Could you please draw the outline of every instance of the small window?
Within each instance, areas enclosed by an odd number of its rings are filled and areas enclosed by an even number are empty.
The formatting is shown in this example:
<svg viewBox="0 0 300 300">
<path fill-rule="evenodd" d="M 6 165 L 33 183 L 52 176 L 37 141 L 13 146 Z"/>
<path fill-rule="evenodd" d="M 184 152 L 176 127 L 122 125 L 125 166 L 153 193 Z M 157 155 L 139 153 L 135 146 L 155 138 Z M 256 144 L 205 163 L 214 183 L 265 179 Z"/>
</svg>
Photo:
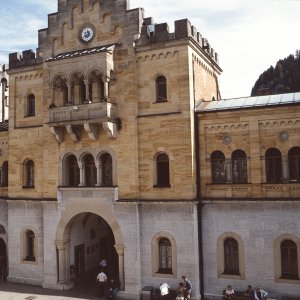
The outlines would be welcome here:
<svg viewBox="0 0 300 300">
<path fill-rule="evenodd" d="M 226 238 L 224 242 L 224 274 L 236 275 L 240 275 L 239 268 L 239 261 L 238 242 L 233 238 Z"/>
<path fill-rule="evenodd" d="M 6 187 L 8 186 L 8 162 L 6 161 L 2 164 L 1 177 L 1 186 Z"/>
<path fill-rule="evenodd" d="M 289 150 L 288 155 L 289 173 L 289 180 L 292 182 L 296 182 L 300 181 L 300 147 L 294 147 Z"/>
<path fill-rule="evenodd" d="M 28 117 L 33 116 L 35 116 L 35 96 L 32 94 L 30 94 L 27 98 L 27 115 Z"/>
<path fill-rule="evenodd" d="M 28 261 L 35 261 L 35 235 L 33 231 L 32 230 L 28 230 L 27 232 L 26 230 L 26 251 L 25 260 Z"/>
<path fill-rule="evenodd" d="M 166 77 L 162 76 L 158 76 L 156 80 L 156 89 L 157 97 L 156 101 L 159 102 L 163 102 L 167 101 L 167 84 Z"/>
<path fill-rule="evenodd" d="M 154 186 L 157 187 L 170 187 L 169 168 L 169 160 L 168 156 L 164 153 L 160 153 L 162 154 L 157 155 L 156 160 L 156 168 L 157 184 Z"/>
<path fill-rule="evenodd" d="M 296 243 L 291 240 L 284 240 L 281 244 L 280 251 L 281 249 L 281 278 L 286 279 L 298 279 L 298 260 L 297 247 Z"/>
<path fill-rule="evenodd" d="M 101 172 L 102 186 L 111 186 L 113 185 L 112 174 L 112 158 L 110 154 L 109 153 L 105 153 L 100 156 L 101 165 Z"/>
<path fill-rule="evenodd" d="M 241 150 L 235 150 L 232 154 L 232 175 L 233 183 L 247 183 L 247 158 L 245 152 Z"/>
<path fill-rule="evenodd" d="M 29 188 L 34 188 L 35 184 L 35 179 L 34 162 L 31 160 L 27 160 L 24 165 L 24 187 Z"/>
<path fill-rule="evenodd" d="M 266 151 L 265 157 L 266 173 L 266 179 L 267 183 L 278 183 L 282 182 L 282 160 L 281 153 L 278 149 L 274 148 L 271 148 Z"/>
<path fill-rule="evenodd" d="M 212 183 L 225 183 L 226 181 L 226 167 L 225 158 L 224 154 L 220 151 L 214 151 L 211 155 L 210 159 L 211 161 L 212 179 Z"/>
<path fill-rule="evenodd" d="M 172 274 L 172 251 L 171 242 L 166 238 L 161 238 L 159 241 L 158 245 L 159 249 L 159 268 L 158 273 Z"/>
</svg>

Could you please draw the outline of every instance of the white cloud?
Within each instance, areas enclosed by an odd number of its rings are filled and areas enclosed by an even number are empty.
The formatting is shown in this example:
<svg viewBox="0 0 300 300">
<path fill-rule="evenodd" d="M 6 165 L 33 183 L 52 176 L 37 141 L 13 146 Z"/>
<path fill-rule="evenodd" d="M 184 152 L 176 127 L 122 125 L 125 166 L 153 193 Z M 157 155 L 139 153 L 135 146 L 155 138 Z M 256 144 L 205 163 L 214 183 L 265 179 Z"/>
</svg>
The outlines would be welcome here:
<svg viewBox="0 0 300 300">
<path fill-rule="evenodd" d="M 188 18 L 201 34 L 208 39 L 214 49 L 218 52 L 220 59 L 220 65 L 224 71 L 221 77 L 221 88 L 222 98 L 248 96 L 256 80 L 261 73 L 278 60 L 294 53 L 300 46 L 297 32 L 300 27 L 300 1 L 296 0 L 189 0 L 182 1 L 166 0 L 158 2 L 151 0 L 130 0 L 131 8 L 144 7 L 145 11 L 145 17 L 153 16 L 156 23 L 169 22 L 171 32 L 174 27 L 174 20 Z M 45 1 L 37 0 L 9 0 L 5 5 L 0 7 L 0 28 L 0 65 L 8 62 L 8 53 L 37 47 L 38 30 L 47 27 L 47 14 L 57 12 L 57 0 L 49 0 Z"/>
</svg>

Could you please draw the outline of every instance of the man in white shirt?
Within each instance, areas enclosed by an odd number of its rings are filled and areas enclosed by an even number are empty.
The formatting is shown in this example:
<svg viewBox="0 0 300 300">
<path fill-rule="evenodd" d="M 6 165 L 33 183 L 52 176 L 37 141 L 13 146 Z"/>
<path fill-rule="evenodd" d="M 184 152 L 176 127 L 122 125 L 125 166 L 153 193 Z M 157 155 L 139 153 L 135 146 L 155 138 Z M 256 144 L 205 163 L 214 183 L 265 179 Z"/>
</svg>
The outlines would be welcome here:
<svg viewBox="0 0 300 300">
<path fill-rule="evenodd" d="M 166 283 L 162 283 L 161 282 L 160 287 L 161 296 L 165 296 L 169 294 L 169 292 L 170 286 Z"/>
<path fill-rule="evenodd" d="M 99 296 L 104 296 L 106 286 L 107 282 L 107 277 L 105 273 L 104 273 L 102 269 L 99 274 L 97 276 L 96 281 L 99 282 Z"/>
</svg>

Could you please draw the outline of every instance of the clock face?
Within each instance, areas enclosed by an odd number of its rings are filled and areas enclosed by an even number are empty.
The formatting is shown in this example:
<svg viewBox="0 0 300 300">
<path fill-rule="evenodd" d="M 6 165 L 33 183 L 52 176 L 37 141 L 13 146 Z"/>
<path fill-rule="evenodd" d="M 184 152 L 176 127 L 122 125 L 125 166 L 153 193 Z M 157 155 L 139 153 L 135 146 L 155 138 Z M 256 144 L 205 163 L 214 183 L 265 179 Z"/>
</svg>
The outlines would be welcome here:
<svg viewBox="0 0 300 300">
<path fill-rule="evenodd" d="M 84 27 L 81 32 L 81 37 L 83 41 L 88 42 L 93 38 L 94 34 L 93 29 L 90 27 Z"/>
</svg>

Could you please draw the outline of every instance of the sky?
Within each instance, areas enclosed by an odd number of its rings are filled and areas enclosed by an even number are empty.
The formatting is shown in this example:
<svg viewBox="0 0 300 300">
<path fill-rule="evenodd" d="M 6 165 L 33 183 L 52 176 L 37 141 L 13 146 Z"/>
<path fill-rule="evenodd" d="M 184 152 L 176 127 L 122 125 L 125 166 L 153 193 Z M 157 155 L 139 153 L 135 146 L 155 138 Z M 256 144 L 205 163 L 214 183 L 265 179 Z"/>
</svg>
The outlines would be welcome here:
<svg viewBox="0 0 300 300">
<path fill-rule="evenodd" d="M 208 41 L 218 54 L 220 66 L 223 70 L 220 80 L 221 95 L 222 99 L 249 96 L 252 88 L 261 73 L 277 62 L 300 49 L 300 37 L 299 33 L 300 23 L 300 0 L 187 0 L 183 1 L 175 0 L 165 0 L 161 1 L 151 0 L 130 0 L 130 8 L 143 7 L 145 11 L 145 17 L 153 17 L 155 23 L 169 22 L 170 31 L 174 31 L 174 21 L 187 18 Z M 57 11 L 57 0 L 11 0 L 7 1 L 1 0 L 3 3 L 0 8 L 0 64 L 8 64 L 8 53 L 31 49 L 35 50 L 38 45 L 38 30 L 47 27 L 47 15 Z"/>
</svg>

